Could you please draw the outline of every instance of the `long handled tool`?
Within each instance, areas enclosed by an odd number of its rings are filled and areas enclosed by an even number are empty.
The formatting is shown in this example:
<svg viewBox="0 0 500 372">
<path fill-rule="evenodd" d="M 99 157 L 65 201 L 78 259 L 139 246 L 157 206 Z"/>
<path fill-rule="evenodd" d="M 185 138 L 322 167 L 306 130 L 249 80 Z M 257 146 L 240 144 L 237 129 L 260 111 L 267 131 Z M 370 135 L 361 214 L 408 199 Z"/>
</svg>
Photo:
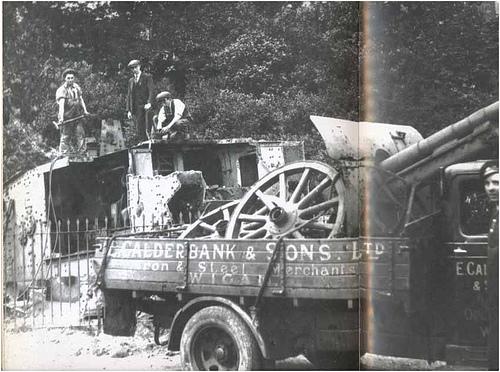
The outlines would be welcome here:
<svg viewBox="0 0 500 372">
<path fill-rule="evenodd" d="M 77 116 L 73 118 L 66 120 L 60 123 L 53 121 L 53 123 L 58 129 L 62 126 L 73 122 L 83 118 L 90 115 L 83 114 L 78 116 Z"/>
</svg>

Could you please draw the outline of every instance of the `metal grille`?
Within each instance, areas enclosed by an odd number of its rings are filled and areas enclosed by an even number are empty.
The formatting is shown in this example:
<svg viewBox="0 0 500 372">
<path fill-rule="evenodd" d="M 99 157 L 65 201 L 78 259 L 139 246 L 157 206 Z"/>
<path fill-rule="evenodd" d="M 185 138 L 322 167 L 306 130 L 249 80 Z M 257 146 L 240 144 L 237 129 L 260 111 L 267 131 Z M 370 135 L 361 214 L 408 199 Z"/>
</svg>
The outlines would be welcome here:
<svg viewBox="0 0 500 372">
<path fill-rule="evenodd" d="M 119 226 L 116 220 L 102 219 L 69 220 L 54 222 L 36 221 L 28 228 L 24 224 L 12 226 L 4 230 L 4 296 L 3 300 L 5 319 L 14 323 L 14 326 L 26 326 L 34 328 L 53 326 L 88 326 L 100 328 L 101 322 L 104 315 L 103 302 L 99 291 L 94 291 L 93 286 L 97 269 L 94 265 L 95 240 L 99 236 L 109 236 L 118 231 L 148 231 L 169 226 L 171 221 L 168 219 L 157 221 L 153 218 L 145 218 L 143 214 L 141 218 L 131 217 L 128 226 Z M 146 221 L 153 223 L 146 226 Z"/>
</svg>

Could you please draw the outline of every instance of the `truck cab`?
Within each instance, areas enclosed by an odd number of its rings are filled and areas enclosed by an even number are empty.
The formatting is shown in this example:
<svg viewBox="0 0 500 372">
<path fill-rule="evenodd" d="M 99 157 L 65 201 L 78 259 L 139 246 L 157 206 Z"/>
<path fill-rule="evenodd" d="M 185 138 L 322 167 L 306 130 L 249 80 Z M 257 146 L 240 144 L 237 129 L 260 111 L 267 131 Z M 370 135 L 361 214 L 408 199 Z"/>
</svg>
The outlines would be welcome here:
<svg viewBox="0 0 500 372">
<path fill-rule="evenodd" d="M 433 361 L 445 361 L 448 365 L 472 368 L 484 368 L 487 364 L 488 315 L 487 296 L 487 270 L 488 232 L 490 220 L 490 206 L 480 175 L 481 169 L 487 159 L 453 164 L 443 168 L 432 177 L 419 184 L 404 205 L 409 205 L 409 210 L 402 214 L 408 216 L 400 235 L 406 238 L 407 249 L 386 249 L 375 261 L 362 257 L 363 264 L 370 267 L 371 276 L 390 274 L 384 286 L 367 277 L 361 280 L 362 293 L 363 351 L 369 354 L 364 363 L 374 368 L 372 355 L 387 356 Z"/>
<path fill-rule="evenodd" d="M 449 334 L 446 346 L 446 359 L 448 363 L 459 365 L 486 365 L 487 359 L 486 349 L 489 329 L 488 324 L 487 289 L 487 266 L 488 232 L 490 220 L 490 204 L 480 176 L 480 170 L 486 161 L 475 161 L 464 163 L 455 164 L 446 168 L 443 175 L 444 189 L 443 215 L 445 228 L 444 245 L 446 254 L 450 294 L 449 309 Z"/>
</svg>

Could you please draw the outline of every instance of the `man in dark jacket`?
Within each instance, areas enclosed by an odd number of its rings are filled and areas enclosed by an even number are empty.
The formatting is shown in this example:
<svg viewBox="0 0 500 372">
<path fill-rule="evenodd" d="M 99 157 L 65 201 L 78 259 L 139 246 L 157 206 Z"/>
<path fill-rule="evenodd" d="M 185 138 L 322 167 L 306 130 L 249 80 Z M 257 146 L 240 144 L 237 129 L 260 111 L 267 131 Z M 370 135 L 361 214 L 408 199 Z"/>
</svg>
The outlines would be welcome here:
<svg viewBox="0 0 500 372">
<path fill-rule="evenodd" d="M 153 100 L 153 80 L 151 75 L 141 71 L 141 65 L 139 60 L 131 60 L 128 65 L 129 69 L 131 69 L 134 76 L 129 80 L 127 98 L 127 115 L 129 119 L 134 118 L 135 124 L 135 133 L 131 136 L 135 142 L 141 142 L 148 139 L 150 128 L 148 114 L 148 110 L 150 110 Z M 134 141 L 130 138 L 129 138 L 129 143 Z"/>
<path fill-rule="evenodd" d="M 485 190 L 490 202 L 490 227 L 488 235 L 487 281 L 487 287 L 489 314 L 488 358 L 488 370 L 498 370 L 499 366 L 498 356 L 499 346 L 499 325 L 498 321 L 499 311 L 498 307 L 499 283 L 498 238 L 498 214 L 499 192 L 499 182 L 498 163 L 494 162 L 488 162 L 483 165 L 481 172 Z"/>
</svg>

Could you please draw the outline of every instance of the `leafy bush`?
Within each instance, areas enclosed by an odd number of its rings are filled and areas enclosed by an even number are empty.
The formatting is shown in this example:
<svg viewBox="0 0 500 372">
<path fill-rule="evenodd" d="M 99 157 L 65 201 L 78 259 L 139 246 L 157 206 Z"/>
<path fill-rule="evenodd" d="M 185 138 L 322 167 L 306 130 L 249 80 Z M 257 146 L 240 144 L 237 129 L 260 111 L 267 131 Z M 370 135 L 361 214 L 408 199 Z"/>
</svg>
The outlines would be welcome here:
<svg viewBox="0 0 500 372">
<path fill-rule="evenodd" d="M 10 92 L 11 99 L 4 102 L 4 113 L 14 112 L 13 119 L 4 124 L 4 171 L 6 176 L 44 161 L 57 146 L 59 135 L 52 123 L 56 115 L 55 91 L 62 82 L 61 72 L 69 66 L 77 70 L 88 110 L 98 117 L 124 119 L 128 74 L 124 70 L 129 59 L 138 58 L 155 74 L 157 93 L 174 81 L 182 91 L 187 86 L 184 99 L 194 119 L 193 136 L 220 138 L 250 136 L 256 139 L 299 139 L 305 141 L 307 156 L 318 158 L 324 154 L 321 139 L 309 120 L 311 114 L 329 116 L 353 120 L 363 119 L 412 125 L 426 135 L 498 99 L 498 16 L 493 2 L 414 3 L 282 2 L 3 2 L 3 84 Z M 88 135 L 97 135 L 100 122 L 97 118 L 86 127 Z M 167 81 L 174 60 L 180 73 Z M 367 28 L 360 29 L 360 14 Z"/>
<path fill-rule="evenodd" d="M 227 88 L 237 91 L 257 95 L 264 93 L 273 93 L 278 92 L 287 85 L 287 76 L 289 72 L 293 67 L 293 63 L 288 46 L 285 42 L 268 35 L 261 31 L 252 31 L 238 37 L 236 41 L 217 53 L 214 53 L 213 57 L 220 72 L 226 76 Z"/>
</svg>

